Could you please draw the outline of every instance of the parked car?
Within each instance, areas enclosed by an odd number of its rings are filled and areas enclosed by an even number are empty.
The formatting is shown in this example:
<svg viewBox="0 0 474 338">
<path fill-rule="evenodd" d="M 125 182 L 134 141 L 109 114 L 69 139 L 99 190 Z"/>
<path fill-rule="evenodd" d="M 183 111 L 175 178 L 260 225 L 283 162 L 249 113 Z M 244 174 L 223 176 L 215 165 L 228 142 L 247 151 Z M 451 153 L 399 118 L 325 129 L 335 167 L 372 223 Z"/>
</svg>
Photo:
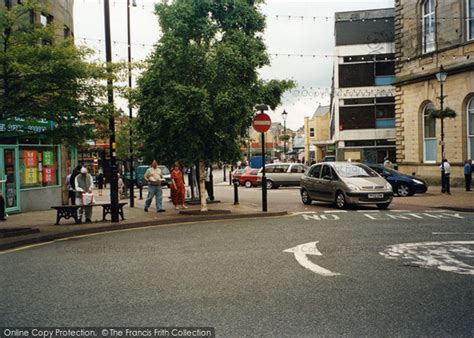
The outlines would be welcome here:
<svg viewBox="0 0 474 338">
<path fill-rule="evenodd" d="M 138 188 L 140 187 L 147 186 L 148 184 L 144 177 L 146 170 L 151 166 L 147 165 L 136 166 L 134 173 L 134 183 Z M 167 186 L 169 188 L 171 185 L 171 177 L 169 169 L 165 166 L 163 165 L 158 165 L 158 166 L 161 170 L 165 180 L 162 184 L 163 186 Z M 130 180 L 130 173 L 126 172 L 128 173 L 125 173 L 125 181 L 127 185 Z"/>
<path fill-rule="evenodd" d="M 384 178 L 392 185 L 394 193 L 402 197 L 411 196 L 415 194 L 420 194 L 426 192 L 428 188 L 426 182 L 419 178 L 412 176 L 402 174 L 395 170 L 386 168 L 380 165 L 372 164 L 366 164 Z"/>
<path fill-rule="evenodd" d="M 281 186 L 299 186 L 300 184 L 301 178 L 307 167 L 300 163 L 277 163 L 266 165 L 265 172 L 266 170 L 266 175 L 267 189 L 275 189 Z M 262 168 L 260 168 L 258 176 L 262 177 Z"/>
<path fill-rule="evenodd" d="M 247 188 L 255 187 L 260 185 L 261 183 L 261 177 L 258 176 L 259 170 L 260 169 L 252 169 L 247 173 L 245 173 L 239 176 L 238 181 L 239 181 L 239 185 L 245 186 Z"/>
<path fill-rule="evenodd" d="M 393 198 L 393 193 L 392 186 L 381 176 L 364 164 L 351 162 L 326 162 L 324 163 L 316 163 L 307 170 L 303 176 L 300 190 L 303 203 L 309 205 L 314 200 L 326 201 L 335 203 L 337 207 L 342 209 L 351 204 L 374 204 L 380 209 L 387 209 Z"/>
<path fill-rule="evenodd" d="M 235 169 L 231 175 L 233 184 L 234 183 L 238 183 L 236 184 L 240 185 L 240 176 L 246 174 L 247 174 L 252 170 L 250 167 L 246 167 L 246 168 L 239 169 Z"/>
</svg>

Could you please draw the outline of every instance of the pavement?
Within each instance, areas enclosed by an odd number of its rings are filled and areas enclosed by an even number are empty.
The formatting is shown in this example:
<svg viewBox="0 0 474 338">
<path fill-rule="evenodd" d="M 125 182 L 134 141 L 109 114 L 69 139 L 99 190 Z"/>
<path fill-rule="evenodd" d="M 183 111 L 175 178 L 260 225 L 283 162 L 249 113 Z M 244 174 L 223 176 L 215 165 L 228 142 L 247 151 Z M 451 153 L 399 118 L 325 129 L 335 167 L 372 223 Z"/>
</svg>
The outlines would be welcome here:
<svg viewBox="0 0 474 338">
<path fill-rule="evenodd" d="M 209 205 L 209 209 L 218 211 L 214 214 L 181 214 L 179 210 L 174 210 L 173 206 L 168 199 L 170 190 L 164 189 L 164 208 L 168 211 L 163 213 L 157 213 L 153 206 L 154 201 L 148 213 L 143 212 L 144 200 L 138 200 L 138 190 L 136 194 L 135 207 L 131 209 L 128 205 L 124 207 L 125 220 L 118 223 L 105 222 L 101 220 L 101 208 L 94 208 L 92 224 L 84 224 L 76 225 L 72 219 L 68 220 L 61 219 L 61 225 L 54 225 L 56 214 L 55 210 L 36 211 L 10 215 L 7 221 L 0 223 L 0 230 L 7 229 L 31 228 L 37 232 L 19 236 L 0 238 L 0 251 L 27 245 L 56 240 L 73 236 L 138 227 L 151 226 L 163 226 L 172 224 L 211 220 L 222 220 L 236 218 L 252 218 L 278 216 L 292 212 L 300 212 L 325 209 L 336 209 L 332 204 L 315 202 L 310 206 L 303 205 L 300 200 L 298 187 L 284 188 L 268 191 L 268 212 L 263 213 L 261 207 L 261 189 L 239 187 L 239 193 L 240 205 L 233 205 L 233 187 L 226 182 L 217 182 L 215 189 L 215 195 L 222 202 Z M 470 212 L 474 212 L 474 192 L 467 192 L 460 188 L 452 188 L 452 195 L 440 194 L 440 187 L 430 187 L 429 193 L 402 198 L 395 197 L 389 209 L 410 210 L 441 209 Z M 102 202 L 109 201 L 109 191 L 104 189 L 103 196 L 96 196 L 96 202 Z M 199 205 L 189 205 L 188 211 L 199 211 Z M 146 189 L 142 195 L 146 196 Z M 224 209 L 228 213 L 223 213 Z"/>
</svg>

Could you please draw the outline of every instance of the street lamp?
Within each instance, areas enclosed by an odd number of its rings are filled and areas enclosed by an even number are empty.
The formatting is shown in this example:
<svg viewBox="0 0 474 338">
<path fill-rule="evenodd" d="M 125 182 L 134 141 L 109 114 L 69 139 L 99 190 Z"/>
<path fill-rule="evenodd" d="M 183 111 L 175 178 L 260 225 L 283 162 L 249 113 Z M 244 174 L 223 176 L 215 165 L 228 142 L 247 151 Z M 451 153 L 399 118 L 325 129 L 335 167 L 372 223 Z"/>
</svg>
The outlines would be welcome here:
<svg viewBox="0 0 474 338">
<path fill-rule="evenodd" d="M 284 122 L 284 159 L 286 159 L 286 128 L 286 121 L 288 114 L 285 109 L 281 114 Z"/>
<path fill-rule="evenodd" d="M 132 126 L 130 124 L 129 135 L 129 141 L 130 163 L 130 184 L 129 188 L 130 192 L 130 207 L 134 207 L 134 171 L 133 146 L 133 142 L 132 138 L 133 134 Z M 127 19 L 128 55 L 128 81 L 129 89 L 132 90 L 132 68 L 131 64 L 132 60 L 131 49 L 131 37 L 130 14 L 130 0 L 127 0 Z M 132 106 L 129 98 L 129 118 L 131 123 L 133 118 L 133 114 Z M 132 6 L 137 7 L 136 0 L 132 0 Z"/>
<path fill-rule="evenodd" d="M 443 65 L 441 65 L 438 73 L 436 73 L 436 78 L 440 84 L 440 96 L 437 98 L 440 100 L 440 104 L 441 136 L 441 142 L 440 140 L 442 155 L 441 172 L 442 186 L 442 190 L 446 189 L 445 188 L 445 169 L 444 165 L 445 155 L 444 130 L 444 116 L 443 112 L 444 106 L 444 100 L 445 98 L 443 89 L 444 83 L 447 78 L 447 72 L 444 70 Z"/>
</svg>

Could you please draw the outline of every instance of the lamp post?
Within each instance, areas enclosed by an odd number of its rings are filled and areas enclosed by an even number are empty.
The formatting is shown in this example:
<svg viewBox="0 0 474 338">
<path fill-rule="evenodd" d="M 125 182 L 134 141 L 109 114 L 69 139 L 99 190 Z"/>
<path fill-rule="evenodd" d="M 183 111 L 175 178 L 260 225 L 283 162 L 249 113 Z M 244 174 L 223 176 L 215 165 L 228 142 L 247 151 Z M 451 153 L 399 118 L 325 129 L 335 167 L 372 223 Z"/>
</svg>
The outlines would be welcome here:
<svg viewBox="0 0 474 338">
<path fill-rule="evenodd" d="M 128 81 L 129 89 L 132 90 L 132 69 L 131 64 L 132 60 L 131 49 L 131 37 L 130 14 L 130 0 L 127 0 L 127 32 L 128 56 Z M 133 134 L 132 126 L 130 126 L 129 135 L 129 142 L 130 164 L 130 188 L 130 207 L 134 207 L 134 170 L 133 147 L 133 142 L 132 138 Z M 131 123 L 133 116 L 133 112 L 131 104 L 129 98 L 129 118 Z M 137 7 L 136 0 L 132 0 L 132 6 Z"/>
<path fill-rule="evenodd" d="M 118 194 L 118 186 L 117 173 L 115 145 L 115 121 L 113 111 L 109 120 L 109 127 L 111 135 L 109 140 L 110 162 L 110 190 L 111 212 L 111 222 L 119 222 L 118 203 L 119 203 Z M 110 25 L 110 11 L 109 0 L 104 0 L 104 15 L 105 33 L 106 53 L 107 71 L 109 74 L 109 78 L 107 81 L 107 86 L 108 102 L 110 107 L 114 107 L 114 100 L 111 62 L 112 62 L 111 34 Z"/>
<path fill-rule="evenodd" d="M 438 73 L 436 73 L 436 78 L 440 84 L 440 95 L 438 98 L 440 101 L 440 107 L 441 115 L 440 113 L 441 127 L 441 138 L 440 142 L 442 154 L 441 172 L 442 188 L 442 192 L 446 191 L 445 190 L 445 169 L 444 165 L 445 155 L 444 129 L 444 118 L 443 114 L 444 104 L 444 100 L 446 97 L 444 94 L 444 83 L 447 77 L 447 72 L 444 70 L 443 65 L 441 65 Z"/>
<path fill-rule="evenodd" d="M 284 154 L 284 159 L 286 159 L 286 142 L 286 121 L 288 114 L 285 109 L 281 114 L 284 122 Z"/>
</svg>

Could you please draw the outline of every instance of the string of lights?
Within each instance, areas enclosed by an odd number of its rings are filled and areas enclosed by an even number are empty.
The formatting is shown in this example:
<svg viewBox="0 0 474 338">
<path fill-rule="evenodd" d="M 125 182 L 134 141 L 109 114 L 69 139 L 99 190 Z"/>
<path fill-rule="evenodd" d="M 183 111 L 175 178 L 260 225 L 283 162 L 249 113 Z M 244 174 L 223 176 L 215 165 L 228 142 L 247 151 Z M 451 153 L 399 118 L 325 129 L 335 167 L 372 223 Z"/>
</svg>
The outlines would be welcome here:
<svg viewBox="0 0 474 338">
<path fill-rule="evenodd" d="M 349 56 L 330 54 L 316 54 L 298 53 L 276 52 L 270 52 L 267 54 L 271 57 L 280 58 L 297 58 L 302 59 L 309 58 L 311 59 L 322 58 L 326 59 L 335 58 L 347 57 L 349 61 L 353 58 Z M 467 60 L 471 59 L 471 55 L 444 55 L 442 54 L 438 56 L 442 60 L 446 60 L 450 59 L 457 60 Z M 101 43 L 105 40 L 101 39 L 77 36 L 75 38 L 76 42 L 87 44 L 92 41 Z M 414 61 L 422 58 L 420 57 L 404 57 L 402 58 L 398 57 L 391 59 L 386 57 L 383 61 L 393 61 L 397 62 Z M 136 43 L 131 43 L 132 46 L 147 47 L 151 48 L 155 46 L 155 44 L 143 43 L 138 42 Z M 362 62 L 373 62 L 373 58 L 374 58 L 379 54 L 372 54 L 374 57 L 366 56 L 367 60 L 362 59 Z M 129 45 L 126 41 L 115 40 L 111 42 L 115 45 L 119 44 L 124 45 Z"/>
<path fill-rule="evenodd" d="M 277 20 L 282 20 L 289 21 L 293 20 L 302 21 L 310 21 L 314 22 L 319 21 L 334 22 L 378 22 L 383 21 L 387 22 L 391 19 L 396 21 L 407 20 L 424 22 L 422 17 L 408 17 L 384 18 L 338 18 L 333 16 L 301 15 L 275 14 L 264 14 L 265 17 Z M 157 2 L 138 3 L 133 8 L 144 10 L 152 10 L 159 1 Z M 473 17 L 465 16 L 452 17 L 448 16 L 443 16 L 436 19 L 443 21 L 449 20 L 460 21 L 470 20 Z M 76 4 L 87 5 L 101 5 L 103 0 L 82 0 L 82 3 L 76 0 Z M 124 1 L 112 1 L 111 6 L 126 6 L 128 2 Z"/>
</svg>

